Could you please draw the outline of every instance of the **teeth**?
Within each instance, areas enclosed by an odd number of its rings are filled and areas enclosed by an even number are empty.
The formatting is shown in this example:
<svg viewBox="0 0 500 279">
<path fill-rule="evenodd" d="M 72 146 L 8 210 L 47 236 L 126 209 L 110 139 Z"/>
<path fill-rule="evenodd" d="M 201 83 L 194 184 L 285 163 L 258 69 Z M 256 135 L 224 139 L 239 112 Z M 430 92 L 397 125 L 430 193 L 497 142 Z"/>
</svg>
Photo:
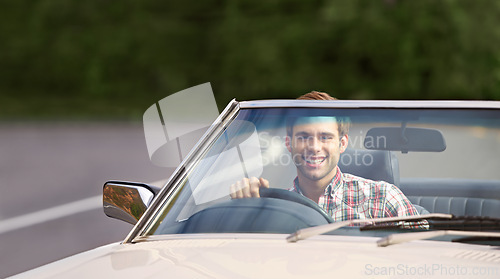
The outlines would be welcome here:
<svg viewBox="0 0 500 279">
<path fill-rule="evenodd" d="M 307 160 L 306 158 L 306 162 L 313 164 L 318 164 L 324 161 L 325 158 L 321 159 L 311 160 Z"/>
</svg>

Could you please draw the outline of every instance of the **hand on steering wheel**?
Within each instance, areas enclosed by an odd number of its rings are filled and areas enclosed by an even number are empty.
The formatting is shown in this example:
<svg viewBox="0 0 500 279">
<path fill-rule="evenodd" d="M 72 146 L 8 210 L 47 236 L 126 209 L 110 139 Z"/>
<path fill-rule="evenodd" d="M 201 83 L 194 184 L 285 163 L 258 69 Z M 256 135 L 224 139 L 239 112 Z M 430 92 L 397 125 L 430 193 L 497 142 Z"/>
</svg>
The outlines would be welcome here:
<svg viewBox="0 0 500 279">
<path fill-rule="evenodd" d="M 314 202 L 311 200 L 297 193 L 286 190 L 285 189 L 269 188 L 269 183 L 267 179 L 252 177 L 250 178 L 244 178 L 231 185 L 230 190 L 230 195 L 232 199 L 255 198 L 265 197 L 266 198 L 272 198 L 286 200 L 302 204 L 313 209 L 326 219 L 330 224 L 334 220 Z"/>
<path fill-rule="evenodd" d="M 259 192 L 260 188 L 269 188 L 269 181 L 263 178 L 252 177 L 250 178 L 243 178 L 242 180 L 238 181 L 230 186 L 230 195 L 232 199 L 247 198 L 256 197 L 260 197 Z"/>
</svg>

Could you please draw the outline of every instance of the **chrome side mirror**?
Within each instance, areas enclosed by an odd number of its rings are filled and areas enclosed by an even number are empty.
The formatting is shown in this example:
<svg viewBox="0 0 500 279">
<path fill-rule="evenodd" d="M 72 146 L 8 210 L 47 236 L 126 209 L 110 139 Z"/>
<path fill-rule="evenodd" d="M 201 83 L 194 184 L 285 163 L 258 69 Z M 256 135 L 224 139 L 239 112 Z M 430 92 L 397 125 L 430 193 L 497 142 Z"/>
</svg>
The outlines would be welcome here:
<svg viewBox="0 0 500 279">
<path fill-rule="evenodd" d="M 105 182 L 103 189 L 103 205 L 104 213 L 109 217 L 118 219 L 129 223 L 135 225 L 144 213 L 150 204 L 158 190 L 157 188 L 146 184 L 130 182 L 112 181 Z"/>
</svg>

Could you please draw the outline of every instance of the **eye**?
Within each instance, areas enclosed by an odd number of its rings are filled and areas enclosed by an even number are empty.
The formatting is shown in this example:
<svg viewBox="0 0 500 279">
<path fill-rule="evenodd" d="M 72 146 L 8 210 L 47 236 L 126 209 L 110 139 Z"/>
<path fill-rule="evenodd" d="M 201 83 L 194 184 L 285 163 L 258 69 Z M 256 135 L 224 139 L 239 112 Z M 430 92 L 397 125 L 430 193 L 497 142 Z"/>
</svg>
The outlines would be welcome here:
<svg viewBox="0 0 500 279">
<path fill-rule="evenodd" d="M 323 135 L 321 137 L 320 135 L 320 140 L 323 141 L 329 141 L 333 140 L 333 136 Z"/>
</svg>

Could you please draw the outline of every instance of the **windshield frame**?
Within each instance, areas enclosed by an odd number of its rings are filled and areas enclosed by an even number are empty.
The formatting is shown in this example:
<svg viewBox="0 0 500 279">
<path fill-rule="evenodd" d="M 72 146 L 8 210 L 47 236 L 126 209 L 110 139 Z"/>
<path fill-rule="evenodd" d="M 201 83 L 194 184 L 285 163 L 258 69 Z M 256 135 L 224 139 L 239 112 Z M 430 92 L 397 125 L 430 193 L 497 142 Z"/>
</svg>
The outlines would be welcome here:
<svg viewBox="0 0 500 279">
<path fill-rule="evenodd" d="M 147 238 L 146 233 L 150 227 L 156 223 L 162 209 L 171 202 L 170 197 L 174 196 L 177 191 L 182 188 L 180 184 L 196 164 L 196 162 L 204 153 L 217 139 L 224 129 L 230 125 L 242 109 L 267 108 L 344 108 L 380 109 L 382 108 L 393 109 L 463 109 L 500 110 L 500 102 L 494 101 L 344 101 L 340 100 L 330 101 L 288 100 L 271 100 L 239 102 L 233 99 L 191 151 L 177 168 L 145 213 L 123 242 L 124 243 L 131 243 L 139 241 L 143 241 Z"/>
</svg>

